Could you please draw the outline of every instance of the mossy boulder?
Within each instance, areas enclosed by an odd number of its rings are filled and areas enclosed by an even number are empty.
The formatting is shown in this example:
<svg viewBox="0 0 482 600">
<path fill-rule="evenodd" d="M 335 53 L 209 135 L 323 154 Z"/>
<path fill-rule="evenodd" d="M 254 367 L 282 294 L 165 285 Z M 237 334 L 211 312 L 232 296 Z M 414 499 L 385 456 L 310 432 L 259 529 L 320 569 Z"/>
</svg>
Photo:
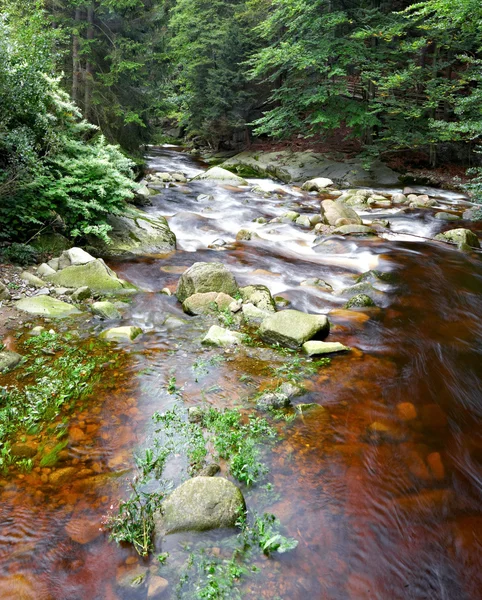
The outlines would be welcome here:
<svg viewBox="0 0 482 600">
<path fill-rule="evenodd" d="M 249 303 L 264 311 L 275 312 L 276 310 L 276 305 L 269 289 L 263 285 L 251 285 L 239 288 L 239 293 L 243 301 L 244 302 Z"/>
<path fill-rule="evenodd" d="M 184 312 L 190 315 L 200 315 L 229 309 L 230 305 L 235 301 L 233 297 L 223 293 L 210 292 L 206 293 L 196 293 L 186 299 L 182 305 Z"/>
<path fill-rule="evenodd" d="M 329 332 L 329 323 L 326 315 L 314 315 L 291 309 L 287 309 L 273 314 L 266 318 L 261 324 L 259 331 L 259 335 L 265 342 L 273 344 L 279 344 L 286 347 L 296 349 L 302 346 L 303 343 L 315 337 L 326 337 Z"/>
<path fill-rule="evenodd" d="M 211 180 L 223 182 L 232 185 L 242 186 L 249 185 L 247 181 L 241 177 L 224 168 L 215 166 L 210 169 L 194 178 L 198 180 Z"/>
<path fill-rule="evenodd" d="M 92 312 L 97 316 L 103 319 L 117 319 L 121 317 L 121 315 L 115 305 L 110 302 L 106 301 L 100 301 L 92 304 Z"/>
<path fill-rule="evenodd" d="M 158 533 L 165 534 L 187 531 L 203 531 L 220 528 L 228 528 L 235 527 L 237 521 L 245 512 L 245 501 L 242 493 L 233 483 L 222 477 L 206 477 L 200 476 L 188 480 L 179 487 L 163 502 L 161 512 L 157 519 L 156 526 Z"/>
<path fill-rule="evenodd" d="M 224 264 L 215 262 L 209 263 L 200 262 L 194 264 L 181 275 L 176 291 L 176 295 L 179 301 L 183 302 L 192 295 L 198 293 L 216 292 L 234 296 L 238 290 L 238 286 L 234 277 Z"/>
<path fill-rule="evenodd" d="M 112 229 L 109 233 L 110 240 L 108 244 L 90 235 L 88 239 L 89 243 L 100 256 L 111 257 L 129 257 L 141 255 L 149 255 L 166 254 L 176 248 L 176 239 L 165 218 L 159 215 L 153 216 L 135 208 L 129 208 L 121 215 L 109 215 L 106 220 Z"/>
<path fill-rule="evenodd" d="M 46 280 L 57 286 L 72 288 L 77 288 L 85 286 L 89 287 L 93 292 L 116 293 L 124 292 L 128 293 L 137 290 L 134 286 L 123 280 L 117 277 L 116 273 L 109 268 L 102 259 L 96 259 L 86 264 L 68 266 L 52 275 L 46 277 Z"/>
<path fill-rule="evenodd" d="M 79 314 L 82 313 L 73 305 L 45 295 L 41 295 L 22 299 L 17 302 L 16 306 L 18 309 L 31 314 L 55 318 L 61 318 Z"/>
<path fill-rule="evenodd" d="M 344 306 L 345 309 L 358 308 L 375 307 L 376 305 L 372 298 L 366 294 L 357 294 L 350 299 Z"/>
<path fill-rule="evenodd" d="M 476 248 L 480 248 L 480 243 L 476 234 L 475 234 L 470 230 L 463 228 L 458 228 L 441 233 L 435 236 L 435 240 L 441 241 L 449 243 L 456 244 L 460 249 L 464 249 L 465 246 Z"/>
</svg>

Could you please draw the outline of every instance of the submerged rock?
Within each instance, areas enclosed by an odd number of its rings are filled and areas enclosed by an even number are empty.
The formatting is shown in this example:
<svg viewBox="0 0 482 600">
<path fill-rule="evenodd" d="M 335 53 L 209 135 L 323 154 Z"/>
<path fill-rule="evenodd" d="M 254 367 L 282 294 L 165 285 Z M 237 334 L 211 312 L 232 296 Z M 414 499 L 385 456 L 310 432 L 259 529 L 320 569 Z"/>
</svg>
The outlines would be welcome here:
<svg viewBox="0 0 482 600">
<path fill-rule="evenodd" d="M 209 263 L 199 262 L 194 264 L 182 274 L 178 283 L 176 291 L 176 295 L 179 301 L 183 302 L 192 295 L 197 293 L 216 292 L 222 292 L 233 297 L 238 290 L 238 286 L 234 277 L 224 264 L 216 262 Z"/>
<path fill-rule="evenodd" d="M 245 504 L 243 494 L 234 484 L 222 477 L 210 477 L 198 476 L 187 481 L 175 490 L 162 504 L 162 514 L 157 517 L 156 527 L 158 532 L 168 534 L 184 531 L 204 531 L 217 528 L 234 527 L 238 519 L 244 514 Z"/>
<path fill-rule="evenodd" d="M 242 344 L 244 339 L 243 334 L 231 331 L 215 325 L 213 325 L 202 340 L 202 344 L 225 347 Z"/>
<path fill-rule="evenodd" d="M 243 302 L 249 303 L 264 311 L 272 312 L 276 312 L 276 305 L 269 289 L 263 285 L 250 285 L 238 289 Z"/>
<path fill-rule="evenodd" d="M 22 359 L 21 355 L 15 352 L 7 351 L 0 351 L 0 373 L 8 371 L 14 368 L 19 364 Z"/>
<path fill-rule="evenodd" d="M 107 266 L 102 259 L 95 259 L 83 265 L 71 265 L 45 278 L 50 282 L 56 285 L 71 288 L 77 288 L 85 286 L 89 287 L 91 291 L 98 292 L 132 292 L 137 288 L 120 278 Z"/>
<path fill-rule="evenodd" d="M 434 216 L 435 219 L 445 221 L 453 221 L 460 220 L 459 216 L 452 213 L 446 212 L 436 212 Z"/>
<path fill-rule="evenodd" d="M 125 326 L 121 327 L 113 328 L 103 331 L 99 337 L 107 341 L 118 342 L 129 342 L 134 341 L 137 337 L 143 333 L 139 327 L 131 326 Z"/>
<path fill-rule="evenodd" d="M 73 315 L 81 314 L 81 311 L 72 305 L 57 299 L 42 295 L 22 299 L 16 303 L 16 307 L 21 310 L 31 314 L 57 318 L 61 318 Z"/>
<path fill-rule="evenodd" d="M 377 236 L 376 232 L 373 228 L 363 225 L 347 224 L 349 225 L 343 225 L 336 228 L 333 232 L 334 235 L 350 235 Z"/>
<path fill-rule="evenodd" d="M 184 312 L 191 315 L 200 315 L 229 309 L 230 305 L 236 301 L 232 297 L 224 293 L 212 292 L 207 292 L 205 293 L 196 293 L 186 299 L 182 305 Z"/>
<path fill-rule="evenodd" d="M 266 318 L 261 324 L 259 331 L 260 337 L 266 342 L 276 344 L 295 349 L 299 348 L 305 342 L 316 336 L 325 337 L 329 332 L 329 323 L 326 315 L 316 315 L 304 313 L 296 310 L 288 309 L 274 314 Z"/>
<path fill-rule="evenodd" d="M 257 399 L 256 404 L 259 409 L 264 410 L 286 408 L 291 405 L 291 401 L 289 397 L 284 393 L 280 391 L 274 391 L 272 392 L 267 392 L 263 394 Z"/>
<path fill-rule="evenodd" d="M 435 240 L 456 244 L 460 249 L 465 249 L 466 246 L 476 248 L 480 248 L 480 243 L 476 234 L 475 234 L 470 230 L 463 228 L 458 228 L 441 233 L 435 236 Z"/>
<path fill-rule="evenodd" d="M 150 254 L 164 254 L 175 249 L 176 245 L 176 239 L 165 218 L 159 215 L 153 216 L 142 211 L 132 208 L 119 215 L 109 215 L 106 220 L 112 229 L 109 233 L 109 244 L 93 236 L 88 236 L 89 243 L 101 256 L 120 257 L 125 257 Z"/>
<path fill-rule="evenodd" d="M 324 200 L 321 204 L 321 211 L 326 224 L 336 226 L 355 224 L 356 225 L 362 225 L 362 220 L 354 210 L 338 200 L 337 201 L 329 200 Z"/>
<path fill-rule="evenodd" d="M 307 341 L 303 344 L 302 348 L 304 352 L 310 356 L 315 355 L 320 355 L 324 354 L 340 352 L 344 351 L 348 351 L 351 349 L 338 342 Z"/>
</svg>

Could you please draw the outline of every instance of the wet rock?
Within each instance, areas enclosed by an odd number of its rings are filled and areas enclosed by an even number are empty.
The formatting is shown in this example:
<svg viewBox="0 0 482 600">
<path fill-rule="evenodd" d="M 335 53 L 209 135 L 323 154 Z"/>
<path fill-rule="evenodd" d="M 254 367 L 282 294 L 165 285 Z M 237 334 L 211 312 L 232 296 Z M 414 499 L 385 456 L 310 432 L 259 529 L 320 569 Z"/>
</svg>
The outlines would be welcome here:
<svg viewBox="0 0 482 600">
<path fill-rule="evenodd" d="M 290 300 L 282 296 L 279 295 L 274 297 L 275 304 L 277 309 L 282 309 L 287 307 L 291 304 Z"/>
<path fill-rule="evenodd" d="M 366 235 L 376 236 L 376 232 L 373 228 L 363 225 L 353 225 L 343 225 L 334 229 L 333 234 L 336 235 L 361 235 L 368 236 Z"/>
<path fill-rule="evenodd" d="M 211 463 L 207 465 L 198 473 L 198 476 L 207 477 L 214 477 L 218 473 L 220 472 L 220 468 L 219 464 L 213 463 Z"/>
<path fill-rule="evenodd" d="M 323 289 L 327 291 L 331 291 L 333 290 L 332 286 L 325 281 L 318 278 L 311 278 L 306 280 L 305 280 L 300 283 L 300 286 L 313 287 L 317 287 Z"/>
<path fill-rule="evenodd" d="M 89 287 L 87 286 L 82 286 L 77 289 L 73 292 L 71 297 L 74 302 L 80 302 L 91 297 L 92 293 Z"/>
<path fill-rule="evenodd" d="M 399 419 L 406 422 L 414 420 L 417 418 L 417 412 L 415 407 L 412 403 L 408 402 L 398 403 L 396 408 Z"/>
<path fill-rule="evenodd" d="M 371 197 L 372 193 L 370 190 L 362 189 L 354 189 L 345 191 L 339 199 L 339 201 L 344 203 L 349 206 L 362 206 L 367 204 L 369 198 Z"/>
<path fill-rule="evenodd" d="M 393 204 L 403 204 L 407 202 L 407 197 L 405 194 L 401 193 L 396 193 L 392 195 L 391 199 Z"/>
<path fill-rule="evenodd" d="M 18 309 L 31 314 L 45 316 L 55 318 L 61 318 L 82 313 L 77 308 L 72 305 L 49 296 L 36 296 L 34 297 L 26 298 L 22 299 L 15 304 Z"/>
<path fill-rule="evenodd" d="M 236 300 L 230 296 L 224 293 L 210 292 L 205 293 L 196 293 L 186 299 L 182 305 L 183 311 L 190 315 L 199 315 L 226 310 Z"/>
<path fill-rule="evenodd" d="M 73 516 L 65 526 L 66 532 L 70 539 L 82 545 L 90 543 L 102 534 L 102 531 L 99 523 L 92 519 L 85 517 L 77 517 Z"/>
<path fill-rule="evenodd" d="M 384 272 L 377 270 L 370 270 L 363 273 L 356 279 L 356 283 L 368 282 L 375 283 L 380 281 L 384 283 L 388 283 L 392 284 L 396 282 L 396 275 L 390 272 Z"/>
<path fill-rule="evenodd" d="M 37 326 L 31 329 L 29 333 L 30 338 L 31 337 L 35 337 L 40 335 L 46 331 L 46 328 L 42 326 Z"/>
<path fill-rule="evenodd" d="M 124 326 L 122 327 L 112 328 L 104 331 L 100 334 L 100 338 L 107 341 L 116 342 L 129 342 L 134 341 L 137 337 L 143 333 L 139 327 L 131 326 Z"/>
<path fill-rule="evenodd" d="M 49 483 L 53 485 L 62 485 L 72 480 L 76 473 L 76 467 L 63 467 L 65 468 L 56 469 L 51 472 L 49 476 Z"/>
<path fill-rule="evenodd" d="M 0 374 L 10 370 L 14 368 L 19 364 L 22 359 L 21 355 L 15 352 L 7 351 L 0 351 Z"/>
<path fill-rule="evenodd" d="M 238 519 L 245 511 L 245 502 L 242 493 L 233 483 L 221 477 L 196 477 L 187 481 L 175 490 L 162 505 L 162 515 L 157 520 L 156 527 L 158 531 L 162 531 L 168 534 L 183 531 L 202 531 L 219 528 L 234 527 Z"/>
<path fill-rule="evenodd" d="M 376 443 L 390 442 L 395 443 L 403 441 L 405 438 L 405 434 L 394 426 L 383 422 L 375 421 L 367 429 L 367 434 L 370 441 Z"/>
<path fill-rule="evenodd" d="M 204 417 L 205 412 L 202 407 L 198 406 L 188 407 L 188 420 L 193 423 L 201 423 Z"/>
<path fill-rule="evenodd" d="M 86 286 L 90 288 L 93 292 L 116 293 L 124 292 L 128 293 L 137 290 L 134 286 L 123 280 L 118 278 L 115 272 L 108 268 L 102 259 L 95 259 L 83 265 L 71 265 L 47 277 L 48 281 L 56 285 L 75 289 Z"/>
<path fill-rule="evenodd" d="M 249 303 L 264 311 L 272 312 L 276 312 L 276 305 L 269 289 L 263 285 L 250 285 L 238 289 L 243 302 Z"/>
<path fill-rule="evenodd" d="M 311 339 L 316 336 L 325 337 L 329 332 L 329 323 L 326 315 L 316 315 L 304 313 L 296 310 L 288 309 L 274 314 L 266 318 L 261 324 L 259 331 L 260 337 L 267 343 L 279 344 L 283 346 L 295 349 L 301 347 L 303 343 Z"/>
<path fill-rule="evenodd" d="M 352 224 L 362 225 L 362 220 L 352 208 L 346 206 L 343 202 L 330 200 L 324 200 L 321 204 L 321 210 L 325 223 L 329 225 L 338 226 Z"/>
<path fill-rule="evenodd" d="M 164 325 L 167 329 L 168 331 L 172 331 L 179 328 L 180 327 L 184 326 L 187 322 L 186 320 L 173 316 L 168 316 L 164 323 Z"/>
<path fill-rule="evenodd" d="M 212 168 L 194 178 L 194 180 L 211 180 L 225 182 L 231 185 L 243 186 L 248 185 L 247 181 L 241 177 L 221 167 L 212 167 Z"/>
<path fill-rule="evenodd" d="M 435 219 L 445 221 L 453 221 L 460 220 L 459 216 L 452 213 L 444 212 L 436 212 L 434 216 Z"/>
<path fill-rule="evenodd" d="M 165 578 L 155 575 L 151 575 L 149 581 L 147 595 L 147 599 L 156 598 L 162 594 L 167 588 L 169 586 L 169 582 Z"/>
<path fill-rule="evenodd" d="M 37 288 L 42 288 L 46 286 L 46 282 L 41 279 L 35 275 L 27 271 L 23 271 L 20 276 L 23 281 L 24 281 L 30 286 Z"/>
<path fill-rule="evenodd" d="M 148 572 L 148 568 L 137 564 L 132 566 L 122 567 L 118 569 L 117 578 L 117 585 L 123 588 L 138 588 L 145 584 Z"/>
<path fill-rule="evenodd" d="M 234 277 L 230 271 L 222 263 L 214 262 L 211 263 L 199 262 L 193 265 L 182 274 L 177 286 L 176 295 L 179 301 L 183 302 L 192 295 L 197 293 L 216 292 L 222 292 L 233 297 L 238 292 L 238 286 Z"/>
<path fill-rule="evenodd" d="M 461 250 L 466 246 L 476 248 L 480 248 L 480 243 L 476 235 L 470 230 L 462 228 L 457 228 L 459 229 L 450 230 L 446 232 L 436 235 L 434 239 L 440 241 L 456 244 Z"/>
<path fill-rule="evenodd" d="M 330 342 L 312 341 L 308 341 L 303 344 L 302 348 L 305 353 L 310 356 L 341 352 L 350 350 L 351 349 L 338 342 Z"/>
<path fill-rule="evenodd" d="M 353 251 L 356 247 L 353 242 L 349 242 L 344 238 L 340 236 L 325 238 L 321 236 L 315 239 L 315 244 L 312 249 L 317 253 L 326 254 L 345 254 Z"/>
<path fill-rule="evenodd" d="M 302 186 L 302 190 L 307 191 L 315 191 L 319 192 L 323 191 L 328 187 L 333 185 L 333 181 L 328 178 L 319 177 L 319 178 L 312 179 L 305 182 Z"/>
<path fill-rule="evenodd" d="M 319 404 L 313 403 L 301 403 L 296 405 L 295 410 L 302 416 L 307 416 L 311 417 L 324 424 L 328 424 L 331 420 L 330 415 L 327 409 Z"/>
<path fill-rule="evenodd" d="M 279 221 L 283 223 L 292 223 L 296 221 L 300 216 L 300 213 L 293 211 L 289 211 L 280 216 Z"/>
<path fill-rule="evenodd" d="M 10 293 L 7 287 L 0 281 L 0 301 L 3 300 L 9 300 L 10 298 Z"/>
<path fill-rule="evenodd" d="M 227 347 L 235 345 L 239 345 L 243 343 L 244 337 L 242 334 L 225 329 L 215 325 L 210 328 L 210 329 L 202 341 L 202 344 L 223 347 Z"/>
<path fill-rule="evenodd" d="M 263 394 L 256 400 L 256 404 L 259 409 L 264 410 L 268 410 L 286 408 L 291 405 L 291 401 L 289 397 L 284 393 L 280 391 L 274 391 L 270 392 L 267 392 Z"/>
<path fill-rule="evenodd" d="M 417 196 L 412 194 L 408 195 L 407 199 L 409 202 L 409 206 L 413 208 L 428 208 L 434 206 L 437 202 L 436 200 L 430 199 L 428 195 L 421 195 Z"/>
<path fill-rule="evenodd" d="M 109 233 L 110 242 L 107 244 L 98 238 L 89 236 L 89 244 L 94 247 L 101 256 L 121 256 L 126 257 L 150 254 L 164 254 L 175 249 L 176 245 L 176 239 L 165 218 L 159 215 L 154 216 L 137 209 L 132 208 L 123 212 L 122 216 L 109 215 L 105 220 L 113 228 Z"/>
<path fill-rule="evenodd" d="M 328 236 L 332 234 L 332 233 L 335 228 L 334 226 L 328 225 L 322 222 L 320 222 L 316 224 L 313 231 L 321 236 Z"/>
<path fill-rule="evenodd" d="M 197 196 L 196 200 L 200 202 L 206 202 L 206 201 L 210 202 L 215 200 L 214 196 L 213 195 L 205 194 L 201 194 Z"/>
<path fill-rule="evenodd" d="M 31 458 L 37 454 L 38 448 L 38 443 L 33 441 L 29 442 L 17 442 L 11 445 L 11 454 L 16 457 L 21 458 Z"/>
<path fill-rule="evenodd" d="M 104 319 L 117 319 L 121 317 L 121 314 L 112 302 L 104 301 L 92 303 L 92 313 Z"/>
<path fill-rule="evenodd" d="M 250 241 L 254 239 L 259 238 L 259 236 L 255 231 L 251 231 L 246 229 L 242 229 L 237 233 L 236 237 L 236 241 Z"/>
<path fill-rule="evenodd" d="M 427 456 L 427 462 L 431 472 L 434 478 L 438 480 L 443 480 L 445 477 L 445 469 L 439 452 L 433 452 Z"/>
<path fill-rule="evenodd" d="M 372 298 L 366 294 L 356 294 L 346 303 L 344 307 L 345 309 L 360 308 L 375 307 L 376 305 Z"/>
<path fill-rule="evenodd" d="M 248 324 L 260 324 L 264 319 L 270 315 L 270 312 L 261 309 L 251 303 L 247 303 L 242 305 L 242 310 L 243 316 L 245 320 Z"/>
<path fill-rule="evenodd" d="M 82 249 L 77 247 L 73 247 L 63 252 L 59 258 L 59 263 L 58 268 L 61 269 L 74 265 L 82 265 L 87 264 L 96 260 L 94 257 Z"/>
<path fill-rule="evenodd" d="M 42 263 L 37 269 L 37 273 L 39 277 L 43 277 L 47 275 L 50 275 L 55 274 L 56 271 L 46 263 Z"/>
<path fill-rule="evenodd" d="M 309 228 L 312 226 L 311 219 L 309 215 L 302 215 L 297 218 L 295 222 L 296 224 L 297 225 Z"/>
</svg>

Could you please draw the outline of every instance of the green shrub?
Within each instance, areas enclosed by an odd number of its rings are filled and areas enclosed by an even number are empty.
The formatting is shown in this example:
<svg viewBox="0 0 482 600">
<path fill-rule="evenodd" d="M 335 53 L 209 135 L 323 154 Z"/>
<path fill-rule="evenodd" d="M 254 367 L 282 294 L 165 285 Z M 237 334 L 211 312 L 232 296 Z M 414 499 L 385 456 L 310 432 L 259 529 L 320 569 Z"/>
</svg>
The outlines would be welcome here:
<svg viewBox="0 0 482 600">
<path fill-rule="evenodd" d="M 4 261 L 25 266 L 37 262 L 37 250 L 28 244 L 12 243 L 11 245 L 1 250 L 0 257 Z"/>
</svg>

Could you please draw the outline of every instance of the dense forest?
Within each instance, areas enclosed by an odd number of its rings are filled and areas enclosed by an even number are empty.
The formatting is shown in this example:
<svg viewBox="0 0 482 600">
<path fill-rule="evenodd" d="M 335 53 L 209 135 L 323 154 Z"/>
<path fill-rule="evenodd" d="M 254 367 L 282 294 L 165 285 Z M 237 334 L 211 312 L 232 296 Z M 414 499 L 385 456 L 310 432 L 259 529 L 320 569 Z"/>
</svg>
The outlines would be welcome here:
<svg viewBox="0 0 482 600">
<path fill-rule="evenodd" d="M 24 240 L 54 218 L 62 218 L 70 235 L 107 235 L 101 216 L 117 210 L 134 189 L 134 161 L 142 145 L 183 138 L 185 143 L 214 150 L 240 149 L 258 139 L 269 141 L 288 139 L 354 141 L 366 160 L 410 152 L 432 167 L 451 161 L 476 170 L 480 162 L 478 146 L 482 132 L 482 5 L 476 0 L 430 0 L 418 3 L 401 0 L 136 0 L 0 0 L 0 235 L 3 240 Z M 472 191 L 480 195 L 480 180 L 472 179 Z"/>
</svg>

